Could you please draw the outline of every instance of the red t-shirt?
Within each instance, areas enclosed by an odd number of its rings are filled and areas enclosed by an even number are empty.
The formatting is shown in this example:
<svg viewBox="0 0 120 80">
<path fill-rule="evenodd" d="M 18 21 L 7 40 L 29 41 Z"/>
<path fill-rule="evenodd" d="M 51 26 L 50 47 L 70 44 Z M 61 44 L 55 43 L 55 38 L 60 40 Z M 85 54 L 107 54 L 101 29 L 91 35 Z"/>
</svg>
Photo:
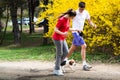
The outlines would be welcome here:
<svg viewBox="0 0 120 80">
<path fill-rule="evenodd" d="M 59 30 L 62 32 L 65 32 L 69 30 L 70 24 L 70 19 L 63 17 L 62 17 L 58 19 L 56 26 L 58 29 Z M 55 40 L 64 40 L 65 38 L 65 36 L 63 35 L 57 34 L 59 33 L 54 32 L 52 38 Z"/>
</svg>

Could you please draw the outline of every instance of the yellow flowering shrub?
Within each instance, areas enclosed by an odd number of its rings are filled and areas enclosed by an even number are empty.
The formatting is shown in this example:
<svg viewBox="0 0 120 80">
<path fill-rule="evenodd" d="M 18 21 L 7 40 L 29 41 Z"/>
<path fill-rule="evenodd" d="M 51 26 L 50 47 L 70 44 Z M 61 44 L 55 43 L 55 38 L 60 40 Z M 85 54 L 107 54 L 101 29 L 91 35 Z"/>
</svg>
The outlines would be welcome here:
<svg viewBox="0 0 120 80">
<path fill-rule="evenodd" d="M 105 51 L 109 53 L 114 53 L 112 54 L 119 55 L 120 53 L 120 4 L 120 0 L 52 0 L 53 1 L 53 5 L 50 4 L 50 3 L 46 6 L 44 6 L 41 2 L 40 7 L 47 7 L 46 11 L 41 13 L 40 14 L 38 22 L 39 21 L 46 16 L 49 21 L 49 31 L 46 35 L 46 37 L 51 37 L 52 34 L 54 30 L 54 28 L 56 24 L 57 19 L 60 14 L 71 8 L 76 9 L 74 10 L 78 9 L 78 3 L 81 1 L 87 2 L 86 3 L 86 10 L 88 10 L 91 16 L 91 20 L 97 25 L 97 29 L 95 29 L 86 22 L 85 25 L 84 30 L 85 38 L 84 38 L 87 44 L 88 48 L 88 50 L 92 51 L 96 50 L 100 50 L 98 49 Z M 68 44 L 71 45 L 72 40 L 72 36 L 70 31 L 68 38 L 67 39 Z"/>
</svg>

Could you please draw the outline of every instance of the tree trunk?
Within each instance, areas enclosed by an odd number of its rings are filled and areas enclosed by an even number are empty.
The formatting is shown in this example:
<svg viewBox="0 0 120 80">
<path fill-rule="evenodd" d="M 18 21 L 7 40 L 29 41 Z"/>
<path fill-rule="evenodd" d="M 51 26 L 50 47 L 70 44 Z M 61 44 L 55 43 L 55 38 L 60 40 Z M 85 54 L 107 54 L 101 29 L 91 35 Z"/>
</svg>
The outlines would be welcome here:
<svg viewBox="0 0 120 80">
<path fill-rule="evenodd" d="M 47 33 L 49 28 L 48 29 L 49 25 L 48 27 L 48 22 L 47 18 L 44 18 L 43 26 L 44 28 L 44 34 Z M 43 38 L 43 43 L 44 45 L 48 44 L 48 38 L 46 37 Z M 43 4 L 46 6 L 48 5 L 49 0 L 44 0 Z M 43 10 L 45 11 L 47 8 L 48 7 L 44 7 Z"/>
<path fill-rule="evenodd" d="M 45 18 L 43 24 L 44 30 L 44 34 L 46 34 L 47 33 L 49 29 L 48 22 L 47 18 Z M 47 37 L 43 37 L 43 43 L 44 45 L 48 44 L 48 38 Z"/>
<path fill-rule="evenodd" d="M 17 21 L 17 6 L 15 2 L 11 4 L 13 5 L 11 6 L 10 7 L 11 19 L 12 19 L 13 27 L 14 41 L 16 45 L 19 44 L 20 44 L 21 40 L 21 38 L 19 28 Z"/>
<path fill-rule="evenodd" d="M 31 23 L 35 20 L 33 20 L 34 18 L 34 8 L 35 10 L 34 4 L 34 0 L 28 0 L 29 10 L 29 15 L 30 23 L 29 24 L 30 28 L 30 32 L 28 33 L 32 34 L 34 31 L 35 33 L 34 28 L 34 24 Z"/>
<path fill-rule="evenodd" d="M 22 25 L 23 21 L 22 23 L 23 11 L 23 5 L 21 5 L 21 21 L 20 28 L 20 32 L 22 32 Z"/>
<path fill-rule="evenodd" d="M 1 17 L 0 19 L 0 32 L 2 32 L 3 26 L 1 21 Z"/>
<path fill-rule="evenodd" d="M 8 6 L 7 8 L 7 12 L 6 23 L 3 35 L 1 38 L 0 46 L 2 44 L 5 37 L 7 28 L 9 16 L 8 10 Z M 0 24 L 1 23 L 3 22 L 1 22 L 1 18 L 0 20 Z M 1 24 L 1 28 L 2 26 L 2 24 Z"/>
</svg>

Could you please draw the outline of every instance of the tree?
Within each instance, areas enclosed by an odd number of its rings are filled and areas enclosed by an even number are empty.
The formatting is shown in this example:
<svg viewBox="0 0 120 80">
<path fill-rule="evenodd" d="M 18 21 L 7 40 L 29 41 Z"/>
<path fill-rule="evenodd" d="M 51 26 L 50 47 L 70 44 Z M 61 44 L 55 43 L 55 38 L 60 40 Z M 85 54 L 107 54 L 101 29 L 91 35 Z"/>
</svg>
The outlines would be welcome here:
<svg viewBox="0 0 120 80">
<path fill-rule="evenodd" d="M 6 23 L 3 35 L 1 38 L 1 40 L 0 44 L 2 44 L 6 34 L 7 26 L 9 18 L 9 16 L 8 7 L 6 5 L 6 12 L 7 14 L 6 19 Z"/>
<path fill-rule="evenodd" d="M 49 29 L 49 24 L 48 26 L 49 21 L 47 17 L 42 17 L 43 22 L 39 21 L 35 23 L 38 25 L 42 25 L 44 27 L 44 31 L 43 31 L 45 35 L 47 33 Z M 40 15 L 43 11 L 44 12 L 49 8 L 47 7 L 50 2 L 50 0 L 41 0 L 40 4 L 41 3 L 40 5 L 44 5 L 40 7 L 41 10 Z M 43 43 L 45 46 L 48 42 L 48 38 L 44 36 L 43 39 Z"/>
<path fill-rule="evenodd" d="M 29 11 L 29 15 L 30 23 L 29 22 L 30 30 L 29 34 L 30 32 L 30 34 L 34 32 L 35 32 L 34 29 L 34 24 L 31 22 L 34 22 L 34 14 L 36 6 L 40 5 L 39 4 L 39 0 L 28 0 Z"/>
<path fill-rule="evenodd" d="M 15 44 L 20 44 L 21 40 L 21 36 L 18 24 L 17 20 L 18 16 L 17 15 L 17 11 L 20 6 L 21 10 L 21 23 L 22 23 L 22 19 L 23 13 L 23 8 L 24 4 L 28 3 L 26 2 L 28 1 L 29 5 L 29 15 L 30 19 L 29 17 L 30 21 L 30 33 L 34 32 L 34 24 L 32 24 L 34 16 L 35 7 L 39 5 L 39 0 L 5 0 L 1 0 L 0 2 L 0 6 L 4 6 L 4 7 L 8 6 L 9 7 L 11 19 L 12 19 L 13 27 L 14 40 Z M 21 28 L 21 32 L 22 30 L 22 24 L 21 24 L 20 28 L 21 27 L 20 30 Z"/>
<path fill-rule="evenodd" d="M 4 4 L 5 4 L 3 0 L 1 0 L 0 3 L 0 33 L 2 31 L 3 27 L 3 25 L 1 21 L 3 14 L 4 10 L 5 12 L 5 8 Z"/>
<path fill-rule="evenodd" d="M 21 40 L 21 38 L 18 24 L 17 19 L 17 10 L 18 8 L 21 4 L 22 2 L 23 4 L 24 0 L 18 0 L 20 1 L 16 0 L 2 0 L 1 3 L 2 1 L 2 5 L 6 6 L 4 7 L 9 7 L 11 19 L 12 19 L 13 27 L 14 43 L 16 44 L 20 44 Z"/>
<path fill-rule="evenodd" d="M 0 33 L 2 31 L 3 27 L 3 25 L 1 21 L 2 15 L 3 15 L 4 7 L 0 7 Z"/>
<path fill-rule="evenodd" d="M 45 35 L 48 31 L 48 26 L 49 28 L 48 23 L 48 19 L 46 18 L 44 18 L 44 22 L 43 25 L 44 29 L 44 33 Z M 43 4 L 46 6 L 43 8 L 43 11 L 46 11 L 48 3 L 49 3 L 49 0 L 43 0 Z M 48 43 L 48 39 L 49 38 L 45 37 L 43 39 L 43 44 L 47 44 Z"/>
<path fill-rule="evenodd" d="M 20 44 L 21 40 L 21 38 L 19 28 L 17 21 L 17 8 L 18 10 L 17 1 L 18 0 L 14 1 L 16 0 L 12 1 L 14 0 L 10 1 L 10 5 L 13 5 L 11 6 L 10 7 L 10 13 L 13 24 L 13 28 L 14 36 L 14 40 L 15 44 Z"/>
</svg>

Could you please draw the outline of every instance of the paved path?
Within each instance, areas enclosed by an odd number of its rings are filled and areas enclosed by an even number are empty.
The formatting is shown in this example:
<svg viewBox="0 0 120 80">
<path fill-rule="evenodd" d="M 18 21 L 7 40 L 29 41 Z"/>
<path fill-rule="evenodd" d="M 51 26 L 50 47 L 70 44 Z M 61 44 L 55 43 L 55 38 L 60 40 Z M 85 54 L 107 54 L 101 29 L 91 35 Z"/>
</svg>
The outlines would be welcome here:
<svg viewBox="0 0 120 80">
<path fill-rule="evenodd" d="M 19 62 L 0 62 L 0 80 L 120 80 L 120 65 L 118 64 L 90 64 L 94 67 L 90 70 L 92 71 L 83 71 L 82 69 L 82 65 L 77 63 L 76 67 L 75 68 L 75 72 L 72 71 L 68 68 L 66 68 L 67 71 L 64 76 L 56 76 L 52 74 L 54 62 L 50 62 L 34 61 L 21 61 Z"/>
</svg>

